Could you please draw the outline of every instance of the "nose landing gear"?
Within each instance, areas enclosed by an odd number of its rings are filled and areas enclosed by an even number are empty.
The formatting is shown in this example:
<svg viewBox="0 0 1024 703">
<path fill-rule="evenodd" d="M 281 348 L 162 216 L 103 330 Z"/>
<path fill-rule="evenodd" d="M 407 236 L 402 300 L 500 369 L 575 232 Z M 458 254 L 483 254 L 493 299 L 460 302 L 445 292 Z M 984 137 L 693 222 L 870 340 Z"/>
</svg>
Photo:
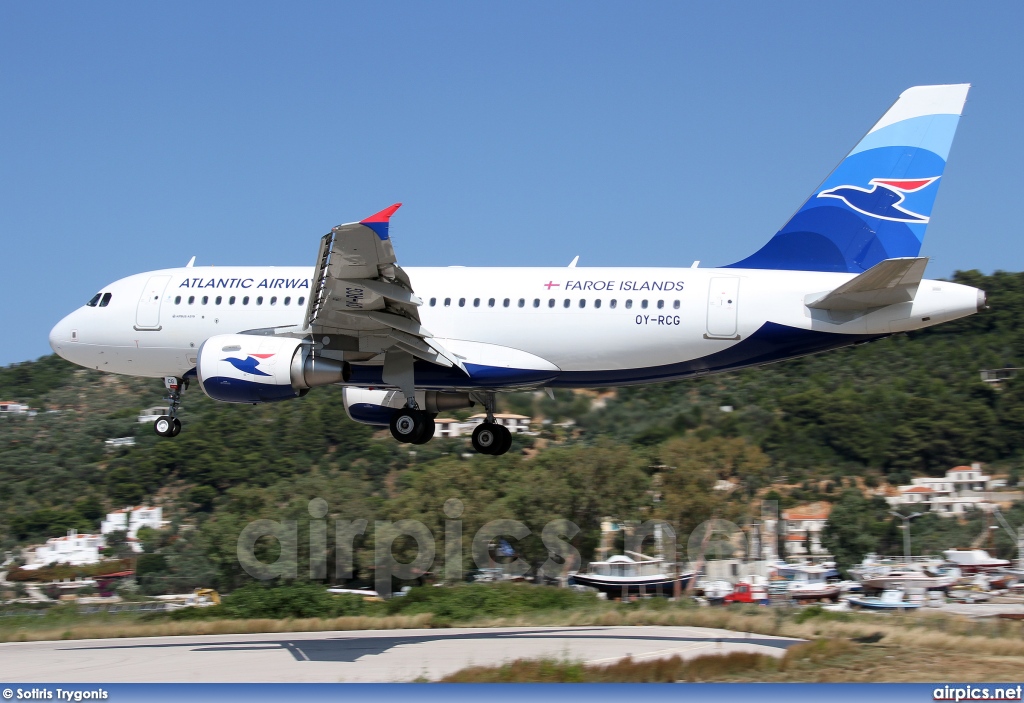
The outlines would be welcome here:
<svg viewBox="0 0 1024 703">
<path fill-rule="evenodd" d="M 160 416 L 154 423 L 154 430 L 159 436 L 168 437 L 175 437 L 180 433 L 182 426 L 177 414 L 180 405 L 181 393 L 188 388 L 188 380 L 174 377 L 165 377 L 164 382 L 168 392 L 168 396 L 165 400 L 169 402 L 168 414 Z"/>
</svg>

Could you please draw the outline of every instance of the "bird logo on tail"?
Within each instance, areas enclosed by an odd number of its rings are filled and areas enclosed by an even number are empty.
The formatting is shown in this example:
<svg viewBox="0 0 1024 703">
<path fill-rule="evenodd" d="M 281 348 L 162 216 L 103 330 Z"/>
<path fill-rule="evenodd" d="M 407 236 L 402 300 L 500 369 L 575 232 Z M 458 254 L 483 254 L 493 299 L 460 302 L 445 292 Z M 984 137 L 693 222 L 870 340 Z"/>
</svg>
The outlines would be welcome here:
<svg viewBox="0 0 1024 703">
<path fill-rule="evenodd" d="M 933 177 L 910 179 L 892 179 L 876 178 L 869 181 L 870 188 L 846 185 L 824 190 L 816 195 L 820 198 L 825 197 L 839 199 L 856 211 L 876 218 L 900 222 L 925 224 L 929 222 L 929 217 L 911 211 L 899 206 L 905 199 L 905 194 L 922 190 L 938 180 L 939 176 Z"/>
</svg>

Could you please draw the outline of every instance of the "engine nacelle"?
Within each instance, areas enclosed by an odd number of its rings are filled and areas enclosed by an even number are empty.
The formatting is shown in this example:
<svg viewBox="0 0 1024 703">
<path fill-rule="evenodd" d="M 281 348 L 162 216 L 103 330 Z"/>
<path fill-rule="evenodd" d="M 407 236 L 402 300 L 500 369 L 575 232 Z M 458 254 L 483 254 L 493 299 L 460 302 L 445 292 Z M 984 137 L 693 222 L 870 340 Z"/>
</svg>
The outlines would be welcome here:
<svg viewBox="0 0 1024 703">
<path fill-rule="evenodd" d="M 347 413 L 352 420 L 365 424 L 381 426 L 389 425 L 394 410 L 405 407 L 407 398 L 398 390 L 382 390 L 347 387 L 343 391 L 343 399 Z M 474 403 L 467 393 L 459 392 L 425 391 L 416 391 L 416 397 L 419 407 L 432 414 L 449 410 L 473 407 Z"/>
<path fill-rule="evenodd" d="M 271 402 L 301 397 L 312 387 L 344 382 L 351 376 L 349 363 L 311 354 L 309 345 L 300 339 L 281 337 L 235 334 L 212 336 L 201 345 L 197 355 L 197 377 L 203 392 L 211 398 L 222 402 L 245 403 Z"/>
</svg>

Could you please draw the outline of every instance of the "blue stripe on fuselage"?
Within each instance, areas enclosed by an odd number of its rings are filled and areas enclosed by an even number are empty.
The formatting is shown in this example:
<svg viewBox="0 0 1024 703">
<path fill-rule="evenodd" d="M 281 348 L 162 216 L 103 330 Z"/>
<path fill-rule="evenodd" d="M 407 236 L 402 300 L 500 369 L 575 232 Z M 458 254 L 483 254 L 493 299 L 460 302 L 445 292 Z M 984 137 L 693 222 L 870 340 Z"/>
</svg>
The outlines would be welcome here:
<svg viewBox="0 0 1024 703">
<path fill-rule="evenodd" d="M 843 347 L 889 335 L 841 334 L 795 328 L 768 321 L 752 335 L 725 350 L 695 360 L 653 367 L 592 371 L 558 372 L 516 369 L 466 364 L 469 378 L 459 370 L 419 361 L 415 365 L 416 386 L 423 389 L 482 388 L 499 388 L 544 386 L 572 388 L 621 386 L 680 379 L 708 373 L 721 372 L 774 362 Z M 382 367 L 353 365 L 351 383 L 362 386 L 382 386 Z"/>
</svg>

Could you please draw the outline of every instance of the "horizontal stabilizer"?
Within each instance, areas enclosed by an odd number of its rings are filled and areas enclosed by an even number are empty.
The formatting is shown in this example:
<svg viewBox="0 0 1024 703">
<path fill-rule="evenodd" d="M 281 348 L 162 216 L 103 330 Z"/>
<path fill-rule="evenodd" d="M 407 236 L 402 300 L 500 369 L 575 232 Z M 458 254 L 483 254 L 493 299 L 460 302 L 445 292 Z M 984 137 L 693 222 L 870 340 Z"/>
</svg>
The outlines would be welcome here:
<svg viewBox="0 0 1024 703">
<path fill-rule="evenodd" d="M 928 257 L 885 259 L 871 268 L 830 292 L 807 304 L 809 308 L 842 311 L 864 310 L 913 301 L 928 262 Z"/>
</svg>

